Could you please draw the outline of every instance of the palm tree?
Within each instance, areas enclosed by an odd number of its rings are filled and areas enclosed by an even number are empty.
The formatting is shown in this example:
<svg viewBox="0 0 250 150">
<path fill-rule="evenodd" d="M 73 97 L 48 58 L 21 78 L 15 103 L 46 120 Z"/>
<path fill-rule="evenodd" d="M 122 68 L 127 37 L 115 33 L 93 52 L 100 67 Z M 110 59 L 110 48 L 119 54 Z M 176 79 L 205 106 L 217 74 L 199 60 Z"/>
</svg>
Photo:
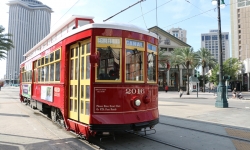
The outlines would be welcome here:
<svg viewBox="0 0 250 150">
<path fill-rule="evenodd" d="M 187 91 L 187 95 L 191 94 L 189 92 L 189 67 L 190 67 L 194 68 L 196 63 L 199 59 L 198 55 L 194 52 L 192 47 L 183 47 L 185 48 L 180 48 L 179 58 L 180 60 L 184 65 L 187 69 L 187 85 L 188 83 Z"/>
<path fill-rule="evenodd" d="M 172 66 L 178 67 L 177 68 L 179 76 L 180 74 L 180 65 L 182 65 L 182 63 L 179 58 L 180 56 L 181 49 L 179 48 L 175 48 L 174 51 L 171 52 L 171 56 L 169 60 L 171 65 Z M 177 80 L 178 92 L 180 89 L 179 79 Z"/>
<path fill-rule="evenodd" d="M 200 60 L 199 62 L 199 66 L 203 67 L 202 68 L 202 70 L 203 78 L 204 78 L 205 75 L 205 71 L 204 73 L 206 67 L 212 68 L 212 66 L 213 68 L 216 62 L 216 60 L 206 48 L 201 48 L 199 49 L 201 50 L 197 51 L 197 55 L 198 55 Z M 203 92 L 205 92 L 205 79 L 204 79 L 203 80 Z"/>
<path fill-rule="evenodd" d="M 9 34 L 5 34 L 3 33 L 5 29 L 4 27 L 0 25 L 0 60 L 5 59 L 7 56 L 7 51 L 8 51 L 12 48 L 14 48 L 12 40 L 8 37 L 12 36 Z"/>
</svg>

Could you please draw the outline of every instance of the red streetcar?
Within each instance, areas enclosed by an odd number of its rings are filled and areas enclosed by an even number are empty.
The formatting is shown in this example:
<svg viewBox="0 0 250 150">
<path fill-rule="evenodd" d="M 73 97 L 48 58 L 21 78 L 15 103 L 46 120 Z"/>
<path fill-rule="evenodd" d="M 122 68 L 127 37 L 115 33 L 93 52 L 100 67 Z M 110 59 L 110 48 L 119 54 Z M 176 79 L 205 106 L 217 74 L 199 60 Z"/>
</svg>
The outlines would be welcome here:
<svg viewBox="0 0 250 150">
<path fill-rule="evenodd" d="M 157 47 L 158 40 L 156 35 L 147 31 L 132 25 L 111 23 L 94 23 L 92 17 L 80 16 L 72 16 L 69 20 L 56 30 L 52 32 L 25 54 L 26 60 L 20 64 L 20 100 L 27 103 L 33 108 L 39 109 L 54 121 L 59 123 L 69 130 L 73 131 L 87 139 L 91 136 L 95 136 L 96 134 L 113 133 L 117 131 L 132 130 L 136 131 L 148 128 L 152 128 L 159 122 L 158 103 L 158 84 L 157 86 L 158 58 Z"/>
</svg>

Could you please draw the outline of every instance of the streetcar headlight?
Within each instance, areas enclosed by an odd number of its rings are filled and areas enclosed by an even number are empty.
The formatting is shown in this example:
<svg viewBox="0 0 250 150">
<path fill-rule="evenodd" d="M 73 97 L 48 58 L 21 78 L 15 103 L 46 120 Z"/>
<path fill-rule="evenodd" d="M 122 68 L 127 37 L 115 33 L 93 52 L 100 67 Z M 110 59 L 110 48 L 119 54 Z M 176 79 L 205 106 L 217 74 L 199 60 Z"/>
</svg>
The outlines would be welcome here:
<svg viewBox="0 0 250 150">
<path fill-rule="evenodd" d="M 137 107 L 139 107 L 141 104 L 141 100 L 137 99 L 136 98 L 135 102 L 134 102 Z"/>
</svg>

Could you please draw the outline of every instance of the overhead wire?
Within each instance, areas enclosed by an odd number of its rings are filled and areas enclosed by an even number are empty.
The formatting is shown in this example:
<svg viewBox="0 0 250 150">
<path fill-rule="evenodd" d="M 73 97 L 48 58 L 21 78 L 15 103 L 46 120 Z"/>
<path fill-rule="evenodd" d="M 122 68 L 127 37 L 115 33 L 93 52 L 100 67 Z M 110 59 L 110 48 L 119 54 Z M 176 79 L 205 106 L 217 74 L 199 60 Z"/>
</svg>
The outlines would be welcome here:
<svg viewBox="0 0 250 150">
<path fill-rule="evenodd" d="M 210 9 L 199 14 L 197 14 L 195 15 L 180 21 L 164 27 L 162 28 L 167 28 L 168 27 L 179 23 L 190 19 L 203 14 L 208 12 L 212 10 L 215 10 L 217 8 L 214 8 Z M 227 6 L 232 5 L 237 3 L 239 2 L 234 2 L 236 3 L 231 3 L 225 5 Z"/>
<path fill-rule="evenodd" d="M 214 10 L 216 10 L 216 8 L 213 8 L 206 11 L 202 11 L 204 12 L 197 14 L 193 16 L 180 21 L 164 27 L 162 28 L 167 28 L 168 27 L 179 23 L 193 18 L 208 12 Z M 156 8 L 152 9 L 149 11 L 145 13 L 144 14 L 137 17 L 129 21 L 130 22 L 131 22 L 143 16 L 144 15 L 145 15 L 153 11 L 153 10 L 157 10 L 156 9 L 163 6 L 172 1 L 173 0 L 170 0 L 166 2 L 159 6 L 156 6 Z M 234 2 L 236 3 L 231 3 L 224 5 L 227 6 L 239 3 L 240 2 Z M 198 7 L 192 4 L 194 7 L 198 8 Z M 184 0 L 190 3 L 191 4 L 188 0 Z"/>
<path fill-rule="evenodd" d="M 53 24 L 52 27 L 57 24 L 59 20 L 61 20 L 73 7 L 81 0 L 77 0 L 71 7 L 72 8 L 69 8 L 66 12 L 60 19 L 56 21 L 57 22 Z"/>
<path fill-rule="evenodd" d="M 155 10 L 156 8 L 153 9 L 145 13 L 144 14 L 137 17 L 132 20 L 129 21 L 129 23 L 143 16 L 144 15 L 145 15 Z M 162 4 L 163 5 L 158 6 L 157 8 L 161 7 L 170 2 L 174 0 L 170 0 L 168 1 L 167 2 Z"/>
<path fill-rule="evenodd" d="M 141 11 L 143 18 L 144 23 L 147 30 L 147 26 L 144 18 L 142 7 L 140 2 Z"/>
<path fill-rule="evenodd" d="M 198 9 L 202 12 L 205 10 L 200 9 L 200 8 L 193 4 L 188 0 L 185 0 L 185 1 Z M 208 14 L 206 14 L 213 18 L 217 19 L 217 18 L 212 16 Z"/>
</svg>

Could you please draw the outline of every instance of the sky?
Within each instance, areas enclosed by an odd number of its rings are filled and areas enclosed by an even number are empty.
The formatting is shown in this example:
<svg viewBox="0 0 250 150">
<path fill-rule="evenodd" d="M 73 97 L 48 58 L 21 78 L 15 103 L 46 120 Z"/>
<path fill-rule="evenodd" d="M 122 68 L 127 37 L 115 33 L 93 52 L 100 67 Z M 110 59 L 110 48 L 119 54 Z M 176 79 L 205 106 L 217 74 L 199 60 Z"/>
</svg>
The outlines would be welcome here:
<svg viewBox="0 0 250 150">
<path fill-rule="evenodd" d="M 144 0 L 144 1 L 122 12 L 116 16 L 108 20 L 111 22 L 130 23 L 145 29 L 147 29 L 157 25 L 164 30 L 166 30 L 179 27 L 187 31 L 187 43 L 193 47 L 195 51 L 199 50 L 201 46 L 201 33 L 208 33 L 210 29 L 218 29 L 218 20 L 217 18 L 218 14 L 215 6 L 211 4 L 211 0 Z M 51 16 L 51 31 L 68 19 L 71 15 L 81 15 L 94 17 L 94 22 L 101 22 L 139 1 L 140 0 L 69 0 L 38 0 L 42 3 L 52 8 L 53 12 Z M 225 8 L 221 10 L 221 26 L 222 32 L 229 32 L 230 36 L 230 0 L 224 0 L 226 4 Z M 6 34 L 8 31 L 8 16 L 9 6 L 7 4 L 9 0 L 0 0 L 0 23 L 5 29 Z M 0 63 L 0 79 L 3 78 L 6 70 L 6 61 L 2 60 Z"/>
</svg>

